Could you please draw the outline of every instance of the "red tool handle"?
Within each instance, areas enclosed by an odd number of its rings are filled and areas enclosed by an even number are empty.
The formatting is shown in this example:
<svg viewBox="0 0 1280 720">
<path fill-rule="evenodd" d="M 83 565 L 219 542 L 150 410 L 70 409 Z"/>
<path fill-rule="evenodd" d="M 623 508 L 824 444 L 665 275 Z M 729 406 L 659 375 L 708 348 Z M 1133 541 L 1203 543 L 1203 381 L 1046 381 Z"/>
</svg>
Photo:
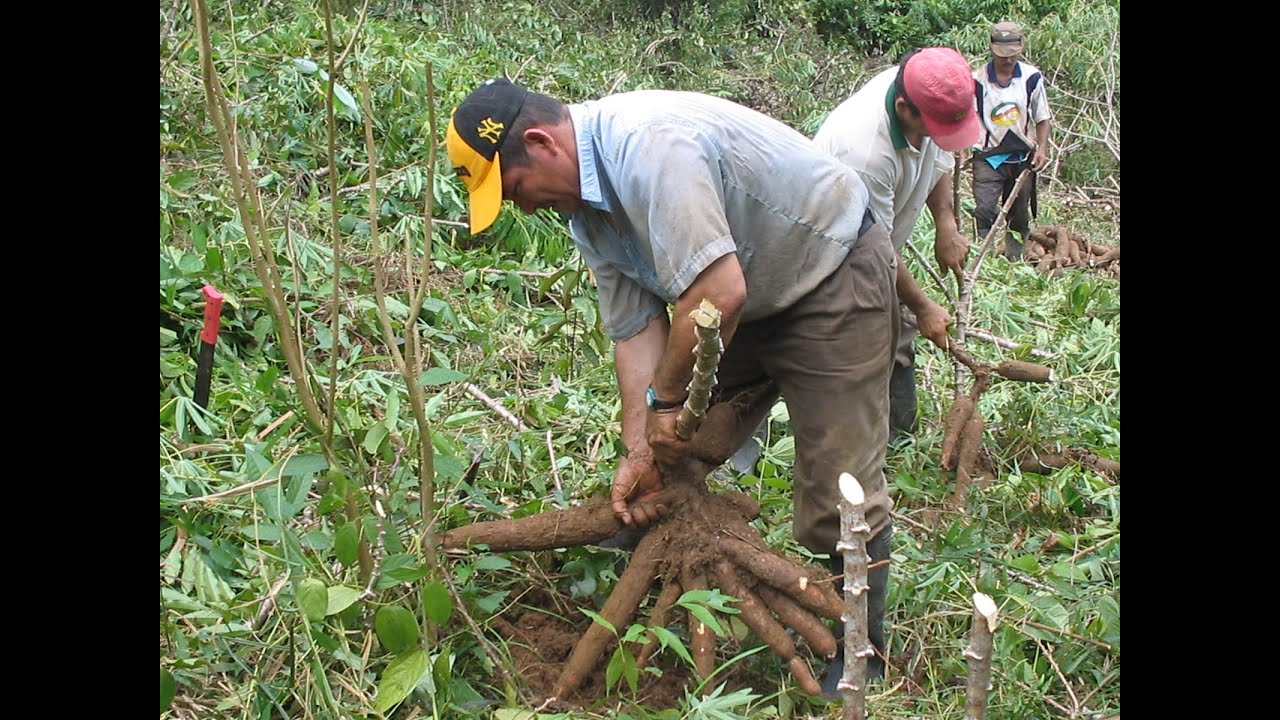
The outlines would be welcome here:
<svg viewBox="0 0 1280 720">
<path fill-rule="evenodd" d="M 223 302 L 223 295 L 211 285 L 205 285 L 201 290 L 207 302 L 204 311 L 204 323 L 200 338 L 203 342 L 211 345 L 216 344 L 220 325 L 220 319 Z"/>
</svg>

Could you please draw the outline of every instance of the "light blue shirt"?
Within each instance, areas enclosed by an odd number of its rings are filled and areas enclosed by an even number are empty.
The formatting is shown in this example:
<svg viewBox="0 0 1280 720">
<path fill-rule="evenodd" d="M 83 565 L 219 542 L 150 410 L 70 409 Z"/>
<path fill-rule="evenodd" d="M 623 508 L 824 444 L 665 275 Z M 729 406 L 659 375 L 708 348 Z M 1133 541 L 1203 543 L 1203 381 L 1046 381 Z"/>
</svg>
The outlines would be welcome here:
<svg viewBox="0 0 1280 720">
<path fill-rule="evenodd" d="M 678 298 L 709 265 L 730 252 L 736 252 L 746 278 L 747 296 L 740 320 L 747 322 L 775 315 L 795 303 L 835 270 L 855 243 L 868 202 L 868 193 L 856 172 L 816 148 L 805 136 L 775 119 L 726 100 L 696 93 L 655 90 L 625 93 L 569 106 L 576 136 L 583 208 L 570 217 L 570 233 L 596 278 L 604 328 L 616 342 L 633 336 Z"/>
</svg>

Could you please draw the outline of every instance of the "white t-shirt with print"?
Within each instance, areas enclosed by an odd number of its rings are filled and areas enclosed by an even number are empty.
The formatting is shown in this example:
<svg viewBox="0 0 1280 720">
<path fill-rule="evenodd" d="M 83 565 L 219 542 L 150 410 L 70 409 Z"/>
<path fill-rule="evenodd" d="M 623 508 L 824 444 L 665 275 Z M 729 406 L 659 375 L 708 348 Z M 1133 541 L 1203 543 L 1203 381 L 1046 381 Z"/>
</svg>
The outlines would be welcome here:
<svg viewBox="0 0 1280 720">
<path fill-rule="evenodd" d="M 974 72 L 975 80 L 983 86 L 983 107 L 979 108 L 979 116 L 985 129 L 983 135 L 974 147 L 980 149 L 998 146 L 1010 129 L 1030 146 L 1035 142 L 1035 124 L 1051 118 L 1043 76 L 1039 81 L 1029 99 L 1025 83 L 1035 74 L 1041 74 L 1037 67 L 1020 60 L 1016 65 L 1010 83 L 1003 87 L 996 82 L 994 66 L 991 61 Z"/>
</svg>

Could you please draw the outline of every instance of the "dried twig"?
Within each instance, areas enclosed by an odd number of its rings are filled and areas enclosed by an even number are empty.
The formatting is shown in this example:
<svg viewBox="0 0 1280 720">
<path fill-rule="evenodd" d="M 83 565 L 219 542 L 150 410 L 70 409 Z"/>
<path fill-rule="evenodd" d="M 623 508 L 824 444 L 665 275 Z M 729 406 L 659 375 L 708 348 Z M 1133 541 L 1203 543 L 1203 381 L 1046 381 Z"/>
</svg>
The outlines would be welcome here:
<svg viewBox="0 0 1280 720">
<path fill-rule="evenodd" d="M 936 281 L 944 296 L 950 304 L 954 305 L 955 301 L 943 278 L 927 261 L 920 250 L 908 239 L 906 246 L 918 262 Z"/>
<path fill-rule="evenodd" d="M 456 609 L 462 616 L 491 663 L 502 678 L 504 686 L 509 689 L 514 689 L 520 687 L 513 680 L 506 670 L 506 666 L 499 655 L 482 630 L 467 610 L 465 604 L 451 581 L 450 574 L 446 572 L 440 575 L 454 601 Z"/>
<path fill-rule="evenodd" d="M 280 576 L 271 588 L 258 613 L 254 620 L 250 622 L 248 629 L 252 630 L 256 628 L 260 628 L 274 608 L 278 594 L 287 582 L 290 574 L 286 571 L 280 575 Z"/>
<path fill-rule="evenodd" d="M 1034 637 L 1035 642 L 1053 668 L 1059 679 L 1065 687 L 1074 707 L 1071 716 L 1074 717 L 1078 716 L 1080 712 L 1080 703 L 1076 695 L 1072 686 L 1054 658 L 1052 652 L 1039 637 Z"/>
<path fill-rule="evenodd" d="M 479 400 L 492 411 L 507 422 L 521 431 L 525 431 L 529 429 L 521 420 L 509 411 L 499 402 L 486 394 L 479 388 L 469 382 L 464 384 L 464 388 L 466 392 Z"/>
</svg>

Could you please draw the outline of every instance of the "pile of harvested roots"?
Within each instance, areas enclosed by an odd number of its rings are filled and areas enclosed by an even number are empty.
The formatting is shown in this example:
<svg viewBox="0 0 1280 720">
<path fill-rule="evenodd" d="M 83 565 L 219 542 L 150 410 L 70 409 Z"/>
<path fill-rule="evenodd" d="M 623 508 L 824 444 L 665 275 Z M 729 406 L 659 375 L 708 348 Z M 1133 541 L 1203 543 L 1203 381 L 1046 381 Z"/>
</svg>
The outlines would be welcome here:
<svg viewBox="0 0 1280 720">
<path fill-rule="evenodd" d="M 1093 269 L 1107 276 L 1119 279 L 1120 267 L 1120 248 L 1093 243 L 1085 236 L 1073 232 L 1063 225 L 1035 227 L 1029 234 L 1024 250 L 1025 258 L 1043 272 L 1055 272 L 1065 268 L 1081 267 Z"/>
</svg>

